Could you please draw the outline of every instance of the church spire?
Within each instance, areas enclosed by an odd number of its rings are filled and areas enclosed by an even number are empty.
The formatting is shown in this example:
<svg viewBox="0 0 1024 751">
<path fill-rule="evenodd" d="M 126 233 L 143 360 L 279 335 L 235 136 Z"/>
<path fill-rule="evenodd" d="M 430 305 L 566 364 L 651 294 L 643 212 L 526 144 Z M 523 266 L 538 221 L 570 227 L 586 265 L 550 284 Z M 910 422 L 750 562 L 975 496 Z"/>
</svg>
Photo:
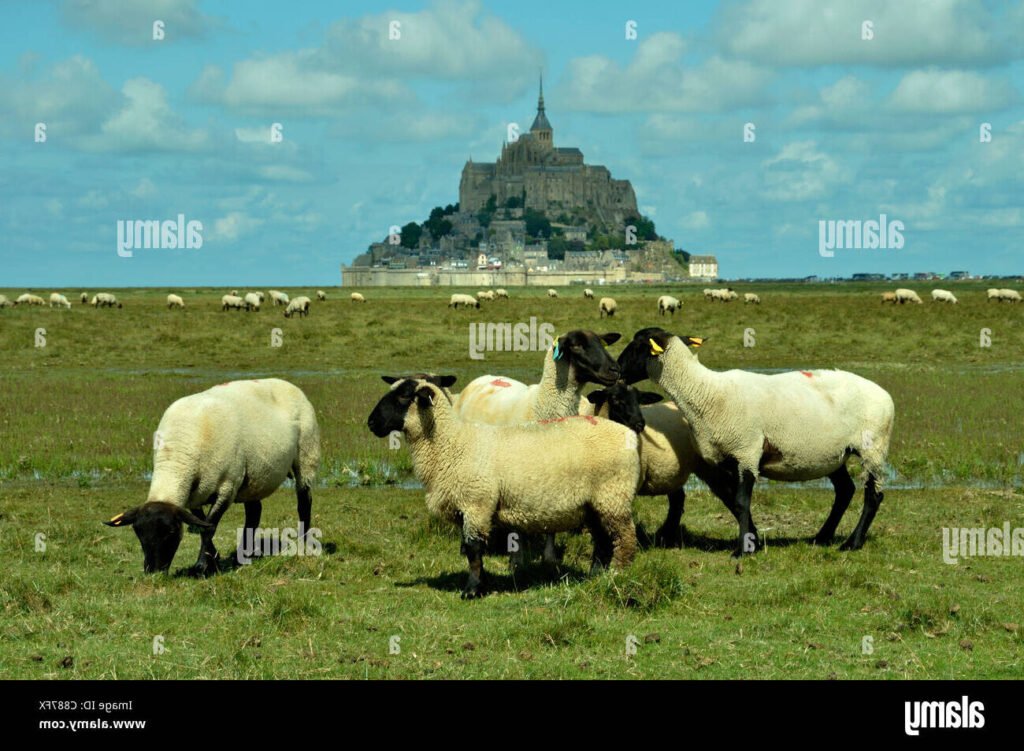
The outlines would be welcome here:
<svg viewBox="0 0 1024 751">
<path fill-rule="evenodd" d="M 543 92 L 543 77 L 541 73 L 539 81 L 539 94 L 537 108 L 537 114 L 530 129 L 530 131 L 541 145 L 551 148 L 553 143 L 553 129 L 546 116 Z"/>
</svg>

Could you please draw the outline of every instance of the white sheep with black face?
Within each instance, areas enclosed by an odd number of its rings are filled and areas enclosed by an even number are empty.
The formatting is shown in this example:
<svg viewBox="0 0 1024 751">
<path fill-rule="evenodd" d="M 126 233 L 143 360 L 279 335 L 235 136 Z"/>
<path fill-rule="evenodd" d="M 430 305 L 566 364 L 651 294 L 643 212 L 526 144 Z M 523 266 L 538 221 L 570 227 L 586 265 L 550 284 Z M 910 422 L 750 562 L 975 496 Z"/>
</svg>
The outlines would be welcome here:
<svg viewBox="0 0 1024 751">
<path fill-rule="evenodd" d="M 277 490 L 288 477 L 294 478 L 298 504 L 299 537 L 304 540 L 311 521 L 312 490 L 320 458 L 319 430 L 314 409 L 299 387 L 278 378 L 229 382 L 175 401 L 167 408 L 154 435 L 154 466 L 147 502 L 105 521 L 110 527 L 132 527 L 143 546 L 145 572 L 167 571 L 179 546 L 184 524 L 200 529 L 202 542 L 193 573 L 207 575 L 217 571 L 218 554 L 212 542 L 219 520 L 233 502 L 246 504 L 245 529 L 254 531 L 259 525 L 261 501 Z M 212 505 L 207 515 L 201 510 L 206 503 Z"/>
<path fill-rule="evenodd" d="M 495 297 L 498 299 L 509 299 L 509 294 L 506 289 L 502 288 L 495 289 Z"/>
<path fill-rule="evenodd" d="M 181 296 L 171 293 L 173 294 L 168 294 L 166 300 L 168 309 L 172 309 L 176 308 L 183 309 L 185 308 L 185 302 Z"/>
<path fill-rule="evenodd" d="M 228 294 L 222 296 L 221 301 L 222 311 L 235 310 L 246 310 L 246 304 L 244 299 L 235 295 Z"/>
<path fill-rule="evenodd" d="M 599 318 L 610 317 L 614 316 L 618 308 L 617 303 L 612 297 L 603 297 L 599 302 Z"/>
<path fill-rule="evenodd" d="M 931 297 L 934 302 L 939 302 L 951 304 L 957 304 L 958 300 L 953 293 L 947 290 L 936 289 L 931 291 Z"/>
<path fill-rule="evenodd" d="M 448 307 L 456 309 L 460 307 L 466 308 L 470 307 L 475 308 L 480 308 L 480 301 L 476 298 L 470 295 L 462 293 L 453 293 L 450 297 Z"/>
<path fill-rule="evenodd" d="M 666 295 L 661 295 L 658 300 L 658 306 L 659 314 L 663 316 L 668 313 L 674 316 L 674 311 L 681 309 L 682 304 L 680 300 L 672 296 Z"/>
<path fill-rule="evenodd" d="M 761 302 L 759 295 L 755 293 L 744 293 L 744 300 L 745 304 L 760 304 Z"/>
<path fill-rule="evenodd" d="M 550 287 L 547 291 L 547 296 L 550 298 L 558 298 L 559 296 L 558 291 Z"/>
<path fill-rule="evenodd" d="M 371 412 L 367 426 L 380 438 L 401 430 L 408 443 L 416 476 L 425 485 L 427 511 L 462 528 L 462 548 L 469 562 L 469 579 L 462 597 L 473 598 L 483 593 L 483 554 L 496 524 L 534 534 L 574 530 L 582 524 L 589 526 L 595 541 L 592 569 L 629 566 L 637 547 L 632 515 L 632 503 L 639 476 L 639 460 L 629 428 L 600 418 L 577 416 L 520 425 L 494 426 L 459 420 L 446 389 L 455 382 L 455 376 L 395 378 L 383 377 L 392 387 Z"/>
<path fill-rule="evenodd" d="M 297 313 L 301 317 L 308 316 L 310 308 L 311 302 L 310 298 L 303 296 L 299 296 L 290 301 L 284 313 L 285 317 L 290 318 Z"/>
<path fill-rule="evenodd" d="M 366 302 L 366 298 L 362 294 L 357 292 L 353 292 L 350 296 L 351 302 L 364 303 Z"/>
<path fill-rule="evenodd" d="M 15 305 L 46 306 L 46 302 L 42 297 L 29 293 L 24 293 L 15 299 Z"/>
<path fill-rule="evenodd" d="M 245 294 L 243 299 L 246 311 L 248 312 L 252 311 L 259 312 L 261 307 L 262 302 L 258 294 L 251 292 Z"/>
<path fill-rule="evenodd" d="M 111 293 L 102 292 L 97 294 L 92 298 L 92 303 L 96 308 L 105 307 L 113 307 L 122 308 L 123 306 L 121 302 Z"/>
<path fill-rule="evenodd" d="M 583 290 L 583 294 L 584 298 L 589 299 L 593 299 L 595 295 L 592 289 L 587 288 Z"/>
<path fill-rule="evenodd" d="M 910 303 L 923 304 L 923 302 L 915 291 L 907 288 L 899 288 L 895 290 L 896 302 L 900 304 Z"/>
<path fill-rule="evenodd" d="M 837 370 L 801 371 L 771 375 L 735 370 L 719 372 L 705 368 L 687 346 L 701 346 L 702 338 L 678 337 L 658 327 L 639 330 L 620 356 L 624 380 L 629 383 L 649 378 L 660 385 L 674 400 L 692 428 L 701 457 L 714 468 L 719 477 L 728 477 L 734 503 L 731 509 L 739 523 L 739 554 L 754 551 L 758 534 L 750 516 L 750 498 L 757 476 L 780 481 L 800 481 L 829 477 L 837 491 L 832 511 L 814 541 L 820 544 L 829 544 L 854 492 L 854 484 L 845 465 L 852 454 L 860 457 L 867 476 L 864 507 L 859 523 L 841 549 L 860 549 L 882 499 L 880 487 L 891 438 L 895 410 L 891 396 L 878 385 L 855 374 Z"/>
<path fill-rule="evenodd" d="M 286 293 L 275 290 L 269 290 L 270 297 L 274 306 L 283 305 L 287 306 L 290 301 L 289 297 Z"/>
<path fill-rule="evenodd" d="M 54 292 L 50 294 L 49 302 L 50 308 L 57 307 L 71 309 L 71 305 L 67 298 L 62 294 Z"/>
</svg>

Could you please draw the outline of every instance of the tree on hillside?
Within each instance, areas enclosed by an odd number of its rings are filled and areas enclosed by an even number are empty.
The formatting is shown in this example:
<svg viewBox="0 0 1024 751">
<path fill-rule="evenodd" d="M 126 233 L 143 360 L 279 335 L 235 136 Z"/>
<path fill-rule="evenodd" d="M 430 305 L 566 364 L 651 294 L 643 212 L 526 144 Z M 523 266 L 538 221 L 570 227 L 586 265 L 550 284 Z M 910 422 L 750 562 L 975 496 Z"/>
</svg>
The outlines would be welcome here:
<svg viewBox="0 0 1024 751">
<path fill-rule="evenodd" d="M 423 230 L 421 226 L 414 222 L 410 222 L 402 227 L 400 244 L 404 247 L 409 249 L 413 249 L 417 247 Z"/>
<path fill-rule="evenodd" d="M 524 213 L 525 229 L 528 236 L 536 238 L 542 237 L 547 238 L 551 238 L 551 224 L 543 212 L 538 211 L 534 209 L 526 209 Z"/>
</svg>

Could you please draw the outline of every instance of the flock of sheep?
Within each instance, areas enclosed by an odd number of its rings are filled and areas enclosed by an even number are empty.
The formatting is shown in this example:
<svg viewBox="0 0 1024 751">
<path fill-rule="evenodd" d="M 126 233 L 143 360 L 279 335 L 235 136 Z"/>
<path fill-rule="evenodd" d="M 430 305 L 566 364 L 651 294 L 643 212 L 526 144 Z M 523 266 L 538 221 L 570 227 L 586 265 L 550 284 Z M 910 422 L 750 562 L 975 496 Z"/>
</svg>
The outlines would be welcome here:
<svg viewBox="0 0 1024 751">
<path fill-rule="evenodd" d="M 882 293 L 881 298 L 882 303 L 900 304 L 911 303 L 922 304 L 922 300 L 916 292 L 910 289 L 901 288 L 894 291 L 887 291 Z M 989 288 L 986 292 L 988 301 L 1022 302 L 1022 298 L 1019 292 L 1011 289 L 1003 289 Z M 931 298 L 933 302 L 957 304 L 958 300 L 951 291 L 940 289 L 934 289 L 931 293 Z"/>
<path fill-rule="evenodd" d="M 509 293 L 504 289 L 500 288 L 495 290 L 478 291 L 475 296 L 463 293 L 452 293 L 447 307 L 456 309 L 461 307 L 479 309 L 482 302 L 509 298 Z M 683 306 L 678 298 L 668 295 L 662 295 L 657 302 L 659 315 L 673 314 Z M 618 309 L 618 304 L 613 297 L 601 297 L 598 304 L 599 318 L 613 317 Z M 705 290 L 705 299 L 720 299 L 726 302 L 737 298 L 737 294 L 731 290 Z M 748 293 L 744 295 L 745 302 L 760 304 L 760 297 L 756 294 Z M 595 296 L 592 289 L 586 288 L 583 292 L 583 298 L 593 300 Z M 558 290 L 550 288 L 545 294 L 552 299 L 559 299 Z"/>
</svg>

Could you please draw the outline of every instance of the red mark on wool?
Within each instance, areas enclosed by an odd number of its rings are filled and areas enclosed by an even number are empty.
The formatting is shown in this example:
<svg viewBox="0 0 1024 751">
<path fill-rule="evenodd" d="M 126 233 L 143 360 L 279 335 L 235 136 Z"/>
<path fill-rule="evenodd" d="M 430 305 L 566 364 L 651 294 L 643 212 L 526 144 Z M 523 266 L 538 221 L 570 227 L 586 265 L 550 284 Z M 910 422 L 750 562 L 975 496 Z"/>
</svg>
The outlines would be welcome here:
<svg viewBox="0 0 1024 751">
<path fill-rule="evenodd" d="M 538 421 L 539 424 L 558 423 L 573 419 L 584 419 L 589 423 L 593 425 L 598 425 L 596 417 L 589 415 L 572 415 L 556 418 L 551 418 L 543 419 Z"/>
<path fill-rule="evenodd" d="M 809 378 L 813 377 L 812 373 L 809 371 L 805 371 L 801 370 L 800 373 L 805 376 Z"/>
<path fill-rule="evenodd" d="M 503 380 L 499 378 L 497 378 L 491 382 L 490 385 L 498 387 L 510 387 L 511 383 Z"/>
</svg>

